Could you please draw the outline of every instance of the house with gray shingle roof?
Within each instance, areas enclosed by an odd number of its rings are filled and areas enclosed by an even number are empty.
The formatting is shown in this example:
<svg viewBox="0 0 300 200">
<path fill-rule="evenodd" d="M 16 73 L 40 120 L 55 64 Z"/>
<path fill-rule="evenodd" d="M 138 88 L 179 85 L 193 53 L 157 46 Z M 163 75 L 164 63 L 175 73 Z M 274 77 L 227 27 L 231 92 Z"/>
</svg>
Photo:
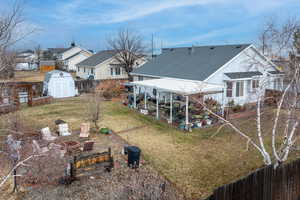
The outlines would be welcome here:
<svg viewBox="0 0 300 200">
<path fill-rule="evenodd" d="M 236 45 L 226 45 L 200 46 L 173 48 L 163 48 L 161 54 L 155 57 L 137 69 L 133 70 L 132 74 L 135 81 L 157 78 L 165 78 L 189 80 L 204 82 L 212 84 L 223 85 L 224 89 L 223 93 L 208 95 L 206 97 L 211 97 L 220 102 L 223 98 L 227 103 L 233 100 L 237 104 L 242 104 L 255 102 L 257 98 L 255 98 L 257 89 L 262 82 L 262 77 L 268 77 L 267 88 L 274 89 L 279 89 L 282 85 L 282 73 L 278 73 L 278 70 L 274 64 L 257 50 L 252 44 L 238 44 Z"/>
<path fill-rule="evenodd" d="M 77 68 L 76 75 L 77 76 L 84 79 L 94 79 L 98 80 L 117 79 L 125 79 L 129 78 L 123 67 L 120 66 L 120 65 L 114 57 L 116 54 L 116 52 L 112 50 L 103 50 L 105 51 L 101 51 L 86 59 L 76 65 Z M 137 61 L 134 67 L 134 68 L 138 68 L 140 65 L 145 63 L 146 59 L 145 58 L 141 58 L 141 59 Z"/>
</svg>

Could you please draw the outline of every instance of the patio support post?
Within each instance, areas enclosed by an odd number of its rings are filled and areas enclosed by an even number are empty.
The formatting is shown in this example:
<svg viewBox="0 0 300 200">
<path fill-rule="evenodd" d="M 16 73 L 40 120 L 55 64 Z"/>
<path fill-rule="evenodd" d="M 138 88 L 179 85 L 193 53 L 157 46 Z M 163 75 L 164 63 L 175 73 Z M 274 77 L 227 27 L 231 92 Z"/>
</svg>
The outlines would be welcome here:
<svg viewBox="0 0 300 200">
<path fill-rule="evenodd" d="M 225 91 L 223 88 L 222 97 L 222 117 L 225 117 L 225 100 L 224 98 L 225 94 L 224 96 Z"/>
<path fill-rule="evenodd" d="M 159 119 L 159 93 L 157 89 L 156 92 L 156 118 Z"/>
<path fill-rule="evenodd" d="M 135 110 L 137 106 L 136 103 L 136 86 L 133 86 L 133 93 L 134 99 L 133 106 Z"/>
<path fill-rule="evenodd" d="M 147 107 L 147 97 L 146 88 L 143 89 L 145 89 L 144 94 L 144 108 L 146 111 Z"/>
<path fill-rule="evenodd" d="M 173 118 L 173 95 L 174 94 L 170 93 L 170 124 L 172 124 Z"/>
<path fill-rule="evenodd" d="M 190 96 L 186 95 L 186 125 L 190 124 L 189 123 L 189 113 L 188 111 L 189 107 L 188 109 L 189 105 L 189 97 Z"/>
</svg>

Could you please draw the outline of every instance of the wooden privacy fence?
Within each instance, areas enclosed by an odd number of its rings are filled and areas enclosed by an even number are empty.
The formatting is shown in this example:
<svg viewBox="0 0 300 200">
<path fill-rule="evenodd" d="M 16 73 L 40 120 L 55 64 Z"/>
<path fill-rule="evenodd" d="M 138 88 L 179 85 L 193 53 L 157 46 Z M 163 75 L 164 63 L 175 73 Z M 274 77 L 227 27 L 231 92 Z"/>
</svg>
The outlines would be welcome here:
<svg viewBox="0 0 300 200">
<path fill-rule="evenodd" d="M 75 82 L 75 86 L 78 90 L 79 93 L 87 93 L 89 92 L 97 86 L 100 82 L 99 80 L 76 80 Z"/>
<path fill-rule="evenodd" d="M 218 188 L 212 193 L 214 194 L 205 200 L 300 200 L 300 159 L 294 162 L 284 165 L 283 165 L 274 169 L 274 166 L 268 166 L 258 170 L 254 172 L 246 177 L 239 180 L 233 183 Z"/>
</svg>

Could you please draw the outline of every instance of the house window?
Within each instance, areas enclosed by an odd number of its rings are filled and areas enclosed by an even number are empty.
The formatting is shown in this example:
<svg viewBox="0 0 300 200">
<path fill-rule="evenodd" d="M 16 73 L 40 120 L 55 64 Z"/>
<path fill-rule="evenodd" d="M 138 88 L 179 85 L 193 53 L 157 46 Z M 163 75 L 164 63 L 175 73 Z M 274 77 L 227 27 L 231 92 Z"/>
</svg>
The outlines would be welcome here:
<svg viewBox="0 0 300 200">
<path fill-rule="evenodd" d="M 252 89 L 257 89 L 259 86 L 259 80 L 252 80 Z"/>
<path fill-rule="evenodd" d="M 114 75 L 114 68 L 110 68 L 111 77 L 112 76 Z"/>
<path fill-rule="evenodd" d="M 244 96 L 244 82 L 242 81 L 237 81 L 236 84 L 236 97 Z"/>
<path fill-rule="evenodd" d="M 115 75 L 120 75 L 121 73 L 120 67 L 116 67 L 118 68 L 115 68 Z"/>
<path fill-rule="evenodd" d="M 281 78 L 275 78 L 274 81 L 274 89 L 277 90 L 281 90 L 282 88 L 282 82 Z"/>
<path fill-rule="evenodd" d="M 94 70 L 95 69 L 91 68 L 91 74 L 94 74 Z"/>
<path fill-rule="evenodd" d="M 233 83 L 231 82 L 227 82 L 226 85 L 227 85 L 226 89 L 227 87 L 226 92 L 226 97 L 232 97 L 232 95 Z"/>
<path fill-rule="evenodd" d="M 86 72 L 86 68 L 84 66 L 84 74 Z"/>
<path fill-rule="evenodd" d="M 77 67 L 77 71 L 80 72 L 80 67 Z"/>
<path fill-rule="evenodd" d="M 138 81 L 143 81 L 143 76 L 138 76 Z"/>
</svg>

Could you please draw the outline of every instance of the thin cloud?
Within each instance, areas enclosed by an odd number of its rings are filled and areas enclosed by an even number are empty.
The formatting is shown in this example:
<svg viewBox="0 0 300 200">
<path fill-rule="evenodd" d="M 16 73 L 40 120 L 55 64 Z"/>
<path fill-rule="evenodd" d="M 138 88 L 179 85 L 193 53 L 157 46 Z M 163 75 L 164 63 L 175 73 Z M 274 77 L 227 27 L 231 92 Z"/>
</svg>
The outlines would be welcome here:
<svg viewBox="0 0 300 200">
<path fill-rule="evenodd" d="M 149 1 L 143 2 L 132 0 L 126 1 L 126 4 L 122 3 L 118 4 L 114 3 L 112 5 L 107 1 L 98 1 L 91 3 L 95 6 L 87 5 L 90 4 L 82 0 L 71 1 L 62 5 L 58 6 L 57 10 L 58 14 L 54 13 L 52 16 L 59 20 L 65 21 L 68 23 L 74 22 L 84 24 L 92 24 L 96 25 L 101 24 L 107 24 L 120 23 L 141 18 L 147 16 L 164 11 L 165 10 L 191 6 L 197 6 L 206 5 L 214 3 L 221 3 L 228 2 L 228 0 L 179 0 Z M 107 5 L 111 5 L 111 9 L 101 9 L 101 4 Z M 86 9 L 87 13 L 81 13 L 80 10 L 82 9 Z M 98 5 L 99 9 L 94 8 Z"/>
</svg>

